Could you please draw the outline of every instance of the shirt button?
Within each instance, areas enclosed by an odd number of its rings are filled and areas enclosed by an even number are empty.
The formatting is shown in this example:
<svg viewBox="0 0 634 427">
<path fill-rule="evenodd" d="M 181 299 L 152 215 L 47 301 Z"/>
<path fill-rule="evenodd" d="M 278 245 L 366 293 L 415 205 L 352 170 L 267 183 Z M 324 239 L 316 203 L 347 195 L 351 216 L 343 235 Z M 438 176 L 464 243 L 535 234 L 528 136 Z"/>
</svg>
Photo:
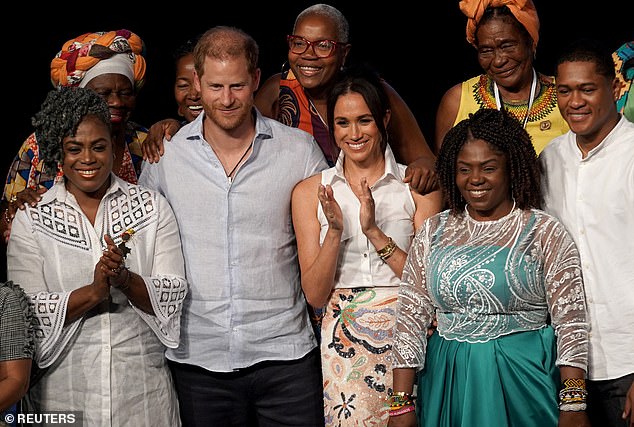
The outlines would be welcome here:
<svg viewBox="0 0 634 427">
<path fill-rule="evenodd" d="M 363 254 L 364 258 L 367 258 L 369 256 L 367 255 L 369 254 L 365 253 Z"/>
</svg>

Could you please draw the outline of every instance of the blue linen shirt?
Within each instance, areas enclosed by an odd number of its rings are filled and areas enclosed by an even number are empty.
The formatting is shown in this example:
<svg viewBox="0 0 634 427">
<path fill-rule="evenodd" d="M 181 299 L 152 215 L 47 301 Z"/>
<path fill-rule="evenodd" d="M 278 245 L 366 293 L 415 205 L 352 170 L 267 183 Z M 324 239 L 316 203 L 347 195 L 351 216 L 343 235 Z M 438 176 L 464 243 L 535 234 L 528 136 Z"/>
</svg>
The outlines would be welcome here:
<svg viewBox="0 0 634 427">
<path fill-rule="evenodd" d="M 251 154 L 235 175 L 233 181 L 229 180 L 221 163 L 203 136 L 203 114 L 180 130 L 165 146 L 165 154 L 157 164 L 144 163 L 139 183 L 162 192 L 172 205 L 180 230 L 190 291 L 184 304 L 180 347 L 167 351 L 169 360 L 200 366 L 214 372 L 228 372 L 268 360 L 292 360 L 300 358 L 316 347 L 316 341 L 311 328 L 301 287 L 295 236 L 291 218 L 291 191 L 298 182 L 326 168 L 327 164 L 321 150 L 310 134 L 264 117 L 255 109 L 256 133 Z"/>
</svg>

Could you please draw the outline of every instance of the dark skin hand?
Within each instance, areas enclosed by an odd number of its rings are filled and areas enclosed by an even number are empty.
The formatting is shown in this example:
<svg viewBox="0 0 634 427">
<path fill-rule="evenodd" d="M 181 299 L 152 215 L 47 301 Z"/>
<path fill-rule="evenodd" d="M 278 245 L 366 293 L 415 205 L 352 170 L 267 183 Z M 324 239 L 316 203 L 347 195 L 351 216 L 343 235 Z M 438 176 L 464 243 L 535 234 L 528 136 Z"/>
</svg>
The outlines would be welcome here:
<svg viewBox="0 0 634 427">
<path fill-rule="evenodd" d="M 149 130 L 147 137 L 141 145 L 144 160 L 148 161 L 150 163 L 156 163 L 164 153 L 163 138 L 169 141 L 176 132 L 180 129 L 181 125 L 179 121 L 174 119 L 164 119 L 152 125 Z"/>
<path fill-rule="evenodd" d="M 0 221 L 0 230 L 4 238 L 5 245 L 8 242 L 12 221 L 18 209 L 24 210 L 26 205 L 29 205 L 34 208 L 41 199 L 43 193 L 47 191 L 46 187 L 42 187 L 35 190 L 27 188 L 16 194 L 16 198 L 15 201 L 8 203 L 6 208 L 2 211 L 2 217 Z"/>
<path fill-rule="evenodd" d="M 137 274 L 130 271 L 124 267 L 124 257 L 120 248 L 116 246 L 112 238 L 108 235 L 104 235 L 104 239 L 107 245 L 107 248 L 100 260 L 102 270 L 108 277 L 109 285 L 122 291 L 134 305 L 149 314 L 154 315 L 154 313 L 144 280 Z"/>
<path fill-rule="evenodd" d="M 625 421 L 629 421 L 628 427 L 634 427 L 634 382 L 630 386 L 627 394 L 626 395 L 625 405 L 622 417 Z"/>
<path fill-rule="evenodd" d="M 24 396 L 28 389 L 32 362 L 30 358 L 22 359 L 8 360 L 0 362 L 0 411 L 4 411 Z"/>
</svg>

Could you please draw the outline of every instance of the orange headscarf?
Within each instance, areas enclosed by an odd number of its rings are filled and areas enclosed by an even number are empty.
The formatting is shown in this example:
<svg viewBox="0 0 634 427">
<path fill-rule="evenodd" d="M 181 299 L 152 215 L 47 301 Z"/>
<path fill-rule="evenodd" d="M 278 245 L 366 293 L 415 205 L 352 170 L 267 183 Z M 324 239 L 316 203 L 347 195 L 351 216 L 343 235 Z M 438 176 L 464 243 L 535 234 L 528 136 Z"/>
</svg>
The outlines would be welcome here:
<svg viewBox="0 0 634 427">
<path fill-rule="evenodd" d="M 468 42 L 475 46 L 475 34 L 476 28 L 485 10 L 489 7 L 496 7 L 507 6 L 513 15 L 526 29 L 533 39 L 533 47 L 535 50 L 539 39 L 539 20 L 535 6 L 531 0 L 461 0 L 459 4 L 460 9 L 468 18 L 466 29 L 466 34 Z"/>
<path fill-rule="evenodd" d="M 111 58 L 116 55 L 123 54 L 129 61 L 131 69 L 130 74 L 134 81 L 135 88 L 138 89 L 143 85 L 146 67 L 145 61 L 143 57 L 144 45 L 140 37 L 128 30 L 123 29 L 118 31 L 87 33 L 79 36 L 66 42 L 51 63 L 51 80 L 54 86 L 78 86 L 86 75 L 86 72 L 100 62 Z"/>
</svg>

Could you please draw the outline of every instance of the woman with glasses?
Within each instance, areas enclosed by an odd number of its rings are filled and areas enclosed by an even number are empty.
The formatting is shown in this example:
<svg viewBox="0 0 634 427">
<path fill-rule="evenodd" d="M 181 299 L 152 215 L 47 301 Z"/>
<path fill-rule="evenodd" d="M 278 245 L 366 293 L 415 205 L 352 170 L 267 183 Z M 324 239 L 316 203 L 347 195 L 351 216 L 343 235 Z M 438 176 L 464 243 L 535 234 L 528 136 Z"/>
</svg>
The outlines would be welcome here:
<svg viewBox="0 0 634 427">
<path fill-rule="evenodd" d="M 287 66 L 284 71 L 268 78 L 257 92 L 255 102 L 257 107 L 265 116 L 272 117 L 290 126 L 302 129 L 312 134 L 318 142 L 331 166 L 335 163 L 339 150 L 329 135 L 326 113 L 327 96 L 333 87 L 350 51 L 348 22 L 339 10 L 326 4 L 315 4 L 302 11 L 296 19 L 292 34 L 287 37 L 289 49 Z M 394 150 L 397 161 L 408 165 L 404 181 L 417 191 L 424 194 L 438 187 L 433 165 L 435 158 L 413 114 L 405 102 L 391 86 L 383 81 L 384 88 L 388 94 L 392 116 L 388 130 L 390 145 Z"/>
<path fill-rule="evenodd" d="M 444 137 L 450 128 L 476 111 L 482 108 L 506 109 L 521 122 L 531 137 L 537 154 L 555 137 L 565 133 L 569 129 L 558 109 L 554 78 L 535 72 L 534 63 L 539 35 L 539 18 L 532 0 L 463 0 L 459 3 L 461 11 L 468 17 L 466 31 L 468 42 L 476 48 L 478 62 L 484 73 L 452 86 L 442 97 L 436 116 L 435 147 L 438 154 Z"/>
</svg>

